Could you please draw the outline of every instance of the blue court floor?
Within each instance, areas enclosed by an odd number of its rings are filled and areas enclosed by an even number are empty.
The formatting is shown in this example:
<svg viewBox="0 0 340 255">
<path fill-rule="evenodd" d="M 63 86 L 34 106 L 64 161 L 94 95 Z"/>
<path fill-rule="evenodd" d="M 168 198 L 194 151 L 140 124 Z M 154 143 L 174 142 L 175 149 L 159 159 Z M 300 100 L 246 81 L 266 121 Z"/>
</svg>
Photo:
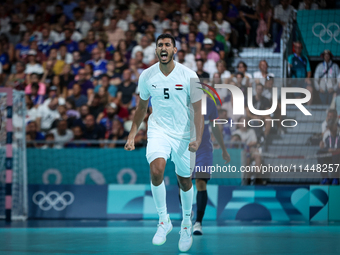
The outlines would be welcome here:
<svg viewBox="0 0 340 255">
<path fill-rule="evenodd" d="M 151 241 L 156 229 L 157 221 L 38 221 L 16 222 L 9 225 L 0 220 L 0 254 L 10 255 L 23 254 L 136 254 L 144 255 L 149 254 L 228 254 L 232 255 L 255 254 L 276 254 L 280 255 L 289 254 L 304 254 L 308 255 L 317 254 L 327 255 L 332 254 L 340 254 L 340 224 L 318 225 L 296 224 L 289 223 L 285 224 L 265 223 L 261 222 L 251 223 L 206 222 L 203 236 L 195 236 L 192 248 L 186 253 L 179 253 L 178 248 L 179 231 L 180 221 L 173 221 L 174 228 L 168 236 L 167 241 L 163 246 L 153 246 Z"/>
</svg>

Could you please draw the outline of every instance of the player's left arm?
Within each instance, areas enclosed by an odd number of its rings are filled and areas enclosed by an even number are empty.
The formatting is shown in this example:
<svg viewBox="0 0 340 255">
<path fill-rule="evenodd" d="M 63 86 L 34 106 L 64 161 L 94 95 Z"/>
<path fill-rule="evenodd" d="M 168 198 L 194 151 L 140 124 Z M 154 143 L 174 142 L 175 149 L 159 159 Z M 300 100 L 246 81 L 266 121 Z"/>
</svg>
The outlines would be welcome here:
<svg viewBox="0 0 340 255">
<path fill-rule="evenodd" d="M 194 152 L 196 152 L 201 144 L 204 127 L 204 118 L 202 114 L 201 113 L 201 100 L 198 101 L 193 103 L 192 104 L 194 111 L 194 123 L 196 131 L 196 141 L 190 142 L 189 147 L 189 151 Z"/>
<path fill-rule="evenodd" d="M 230 160 L 230 156 L 226 149 L 223 138 L 223 135 L 218 125 L 213 126 L 212 123 L 210 123 L 212 130 L 214 136 L 220 146 L 222 150 L 222 156 L 225 161 L 227 161 L 224 163 L 229 163 L 231 159 Z"/>
</svg>

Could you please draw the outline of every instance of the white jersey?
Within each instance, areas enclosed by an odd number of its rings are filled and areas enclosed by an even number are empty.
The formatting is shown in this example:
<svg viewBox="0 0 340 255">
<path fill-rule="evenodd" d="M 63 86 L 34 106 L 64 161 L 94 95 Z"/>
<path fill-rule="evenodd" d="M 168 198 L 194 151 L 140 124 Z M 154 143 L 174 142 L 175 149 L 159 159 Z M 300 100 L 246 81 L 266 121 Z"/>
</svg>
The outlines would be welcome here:
<svg viewBox="0 0 340 255">
<path fill-rule="evenodd" d="M 190 124 L 194 126 L 190 121 L 190 114 L 193 114 L 193 110 L 191 104 L 201 100 L 202 94 L 201 85 L 198 83 L 199 79 L 196 73 L 178 62 L 174 61 L 175 66 L 171 73 L 166 77 L 161 71 L 158 63 L 155 64 L 143 71 L 139 78 L 138 87 L 141 100 L 147 100 L 151 97 L 151 101 L 153 110 L 148 122 L 148 128 L 159 130 L 172 137 L 180 139 L 190 139 Z"/>
</svg>

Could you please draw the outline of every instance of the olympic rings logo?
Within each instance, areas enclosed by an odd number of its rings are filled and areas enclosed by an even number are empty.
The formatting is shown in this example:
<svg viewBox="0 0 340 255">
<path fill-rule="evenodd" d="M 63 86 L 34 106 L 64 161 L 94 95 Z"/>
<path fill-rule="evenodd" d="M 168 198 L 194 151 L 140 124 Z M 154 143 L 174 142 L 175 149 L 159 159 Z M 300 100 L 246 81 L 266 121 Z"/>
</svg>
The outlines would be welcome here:
<svg viewBox="0 0 340 255">
<path fill-rule="evenodd" d="M 38 191 L 33 195 L 32 199 L 35 204 L 38 205 L 41 210 L 47 211 L 51 209 L 52 208 L 56 210 L 57 211 L 61 211 L 65 209 L 68 205 L 72 204 L 74 200 L 74 196 L 73 193 L 66 191 L 61 194 L 55 191 L 52 191 L 47 194 L 46 193 L 42 191 Z"/>
<path fill-rule="evenodd" d="M 334 39 L 335 42 L 340 43 L 340 38 L 338 38 L 338 37 L 340 33 L 340 28 L 338 24 L 333 22 L 334 23 L 329 23 L 326 28 L 325 25 L 321 23 L 315 23 L 312 28 L 312 33 L 313 31 L 314 36 L 318 37 L 323 43 L 329 43 Z M 317 33 L 315 30 L 316 28 L 320 28 L 319 27 L 323 28 Z M 330 30 L 335 27 L 337 29 L 335 30 Z"/>
</svg>

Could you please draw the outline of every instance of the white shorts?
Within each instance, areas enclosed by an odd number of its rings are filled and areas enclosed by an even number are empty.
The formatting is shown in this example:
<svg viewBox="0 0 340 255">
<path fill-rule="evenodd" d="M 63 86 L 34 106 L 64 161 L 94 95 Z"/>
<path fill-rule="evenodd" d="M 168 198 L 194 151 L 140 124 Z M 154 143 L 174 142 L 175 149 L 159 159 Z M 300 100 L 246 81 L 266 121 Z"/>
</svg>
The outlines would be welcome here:
<svg viewBox="0 0 340 255">
<path fill-rule="evenodd" d="M 176 174 L 182 177 L 190 177 L 195 165 L 195 153 L 189 151 L 189 140 L 181 139 L 177 139 L 166 135 L 163 131 L 151 129 L 149 128 L 148 132 L 148 136 L 146 152 L 146 156 L 149 164 L 153 161 L 158 158 L 163 158 L 167 161 L 171 154 L 171 159 L 175 165 L 175 170 Z"/>
</svg>

